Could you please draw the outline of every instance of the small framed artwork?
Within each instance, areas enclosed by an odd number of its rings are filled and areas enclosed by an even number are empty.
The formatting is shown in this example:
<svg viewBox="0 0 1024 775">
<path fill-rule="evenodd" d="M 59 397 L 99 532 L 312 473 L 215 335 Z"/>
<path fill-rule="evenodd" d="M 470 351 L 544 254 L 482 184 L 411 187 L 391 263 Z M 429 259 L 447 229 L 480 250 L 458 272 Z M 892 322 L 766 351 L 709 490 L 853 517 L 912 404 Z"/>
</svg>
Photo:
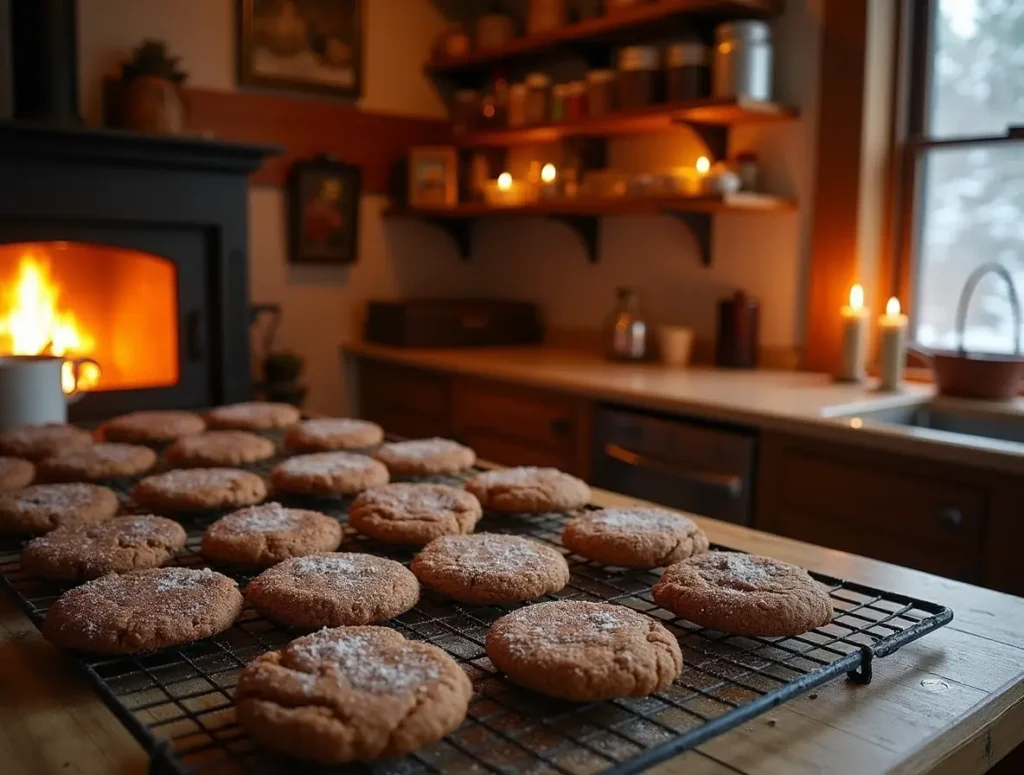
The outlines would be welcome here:
<svg viewBox="0 0 1024 775">
<path fill-rule="evenodd" d="M 413 207 L 455 207 L 458 203 L 458 152 L 454 146 L 421 146 L 410 149 L 408 168 L 409 172 L 408 191 L 409 204 Z"/>
<path fill-rule="evenodd" d="M 347 264 L 357 261 L 359 207 L 361 180 L 359 168 L 327 156 L 319 156 L 312 159 L 297 161 L 292 167 L 288 188 L 289 227 L 289 259 L 292 263 Z"/>
<path fill-rule="evenodd" d="M 238 66 L 240 83 L 293 91 L 352 97 L 361 97 L 362 75 L 362 0 L 238 0 Z"/>
</svg>

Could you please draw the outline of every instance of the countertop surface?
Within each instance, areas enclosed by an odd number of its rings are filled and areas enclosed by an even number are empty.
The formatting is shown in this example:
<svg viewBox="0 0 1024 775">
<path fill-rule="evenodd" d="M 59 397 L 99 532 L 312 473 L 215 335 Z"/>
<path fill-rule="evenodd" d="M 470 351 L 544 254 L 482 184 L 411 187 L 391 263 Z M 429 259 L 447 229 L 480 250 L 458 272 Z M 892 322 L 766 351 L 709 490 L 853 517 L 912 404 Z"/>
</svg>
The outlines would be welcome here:
<svg viewBox="0 0 1024 775">
<path fill-rule="evenodd" d="M 696 518 L 714 542 L 783 559 L 817 571 L 948 605 L 956 612 L 953 623 L 875 662 L 873 683 L 863 686 L 839 679 L 791 701 L 651 770 L 666 775 L 808 775 L 826 772 L 841 775 L 881 775 L 885 773 L 929 773 L 933 775 L 979 775 L 1024 740 L 1024 600 L 910 570 L 712 520 Z M 145 753 L 87 686 L 70 661 L 43 640 L 6 592 L 0 594 L 0 770 L 4 775 L 101 774 L 143 775 L 148 767 Z M 627 505 L 637 501 L 597 490 L 593 501 L 601 505 Z"/>
<path fill-rule="evenodd" d="M 899 392 L 880 392 L 870 384 L 839 384 L 828 375 L 804 372 L 765 370 L 741 371 L 702 367 L 670 368 L 654 363 L 634 364 L 609 361 L 592 352 L 543 346 L 488 348 L 400 348 L 358 341 L 342 344 L 342 353 L 441 371 L 549 389 L 637 407 L 826 438 L 959 463 L 969 454 L 969 463 L 1024 475 L 1024 444 L 915 427 L 886 424 L 860 418 L 863 413 L 925 405 L 929 402 L 977 415 L 1024 421 L 1024 399 L 1001 403 L 935 398 L 932 385 L 908 382 Z"/>
</svg>

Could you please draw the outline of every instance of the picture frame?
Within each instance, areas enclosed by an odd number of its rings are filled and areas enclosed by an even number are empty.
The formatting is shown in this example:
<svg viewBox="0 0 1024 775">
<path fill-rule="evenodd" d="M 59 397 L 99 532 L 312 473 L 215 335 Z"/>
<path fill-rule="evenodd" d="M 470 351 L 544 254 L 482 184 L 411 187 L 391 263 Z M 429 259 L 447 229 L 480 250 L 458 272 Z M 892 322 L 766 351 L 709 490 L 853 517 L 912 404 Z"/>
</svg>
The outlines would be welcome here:
<svg viewBox="0 0 1024 775">
<path fill-rule="evenodd" d="M 429 208 L 434 207 L 455 207 L 458 203 L 458 149 L 453 146 L 421 146 L 410 149 L 408 160 L 408 202 L 411 207 Z"/>
<path fill-rule="evenodd" d="M 361 98 L 363 80 L 364 0 L 237 0 L 238 54 L 238 80 L 240 85 L 272 88 L 287 91 L 353 98 Z"/>
<path fill-rule="evenodd" d="M 344 265 L 355 263 L 358 259 L 359 210 L 361 190 L 361 173 L 357 166 L 345 163 L 333 157 L 320 155 L 316 157 L 295 162 L 290 171 L 287 190 L 288 202 L 289 262 L 297 264 Z"/>
</svg>

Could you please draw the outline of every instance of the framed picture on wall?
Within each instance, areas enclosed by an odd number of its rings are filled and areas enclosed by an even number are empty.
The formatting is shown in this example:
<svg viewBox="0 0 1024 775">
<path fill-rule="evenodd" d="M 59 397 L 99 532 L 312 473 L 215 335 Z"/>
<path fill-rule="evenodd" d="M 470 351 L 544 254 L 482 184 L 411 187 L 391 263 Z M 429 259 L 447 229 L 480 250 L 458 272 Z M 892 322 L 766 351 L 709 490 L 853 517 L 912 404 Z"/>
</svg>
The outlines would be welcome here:
<svg viewBox="0 0 1024 775">
<path fill-rule="evenodd" d="M 458 204 L 458 152 L 454 146 L 421 146 L 412 148 L 409 153 L 408 168 L 408 203 L 414 207 L 452 207 Z"/>
<path fill-rule="evenodd" d="M 270 87 L 285 90 L 353 97 L 361 97 L 362 79 L 362 0 L 237 0 L 239 21 L 238 62 L 240 84 Z"/>
<path fill-rule="evenodd" d="M 361 180 L 359 168 L 328 156 L 319 156 L 311 159 L 298 161 L 293 165 L 288 183 L 289 237 L 289 259 L 291 263 L 320 264 L 348 264 L 356 262 L 358 255 L 358 226 Z"/>
</svg>

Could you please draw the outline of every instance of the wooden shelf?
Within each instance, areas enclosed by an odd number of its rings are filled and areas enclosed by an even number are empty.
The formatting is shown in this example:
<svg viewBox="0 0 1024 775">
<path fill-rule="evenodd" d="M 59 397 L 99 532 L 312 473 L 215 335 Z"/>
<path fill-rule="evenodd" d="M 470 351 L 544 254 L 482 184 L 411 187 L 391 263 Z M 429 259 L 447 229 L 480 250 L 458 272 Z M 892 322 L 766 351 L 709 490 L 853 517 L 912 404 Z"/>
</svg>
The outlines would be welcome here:
<svg viewBox="0 0 1024 775">
<path fill-rule="evenodd" d="M 499 62 L 529 54 L 542 52 L 560 45 L 596 41 L 604 39 L 612 40 L 625 33 L 633 33 L 652 28 L 656 29 L 671 19 L 689 14 L 723 18 L 765 18 L 779 13 L 779 0 L 661 0 L 657 3 L 648 4 L 568 25 L 546 34 L 520 37 L 499 48 L 476 51 L 461 57 L 437 57 L 427 64 L 426 71 L 437 74 L 450 74 L 480 69 Z"/>
<path fill-rule="evenodd" d="M 666 132 L 688 123 L 722 127 L 743 124 L 781 122 L 795 120 L 796 112 L 778 103 L 723 99 L 701 99 L 684 102 L 661 104 L 647 108 L 539 126 L 477 130 L 456 137 L 458 143 L 464 147 L 483 146 L 508 146 L 554 142 L 566 137 L 589 136 L 609 137 Z"/>
<path fill-rule="evenodd" d="M 738 194 L 724 197 L 626 197 L 593 199 L 581 198 L 538 202 L 520 206 L 496 207 L 480 203 L 464 203 L 453 207 L 419 208 L 392 206 L 385 211 L 386 216 L 418 218 L 435 224 L 450 234 L 462 258 L 469 259 L 472 252 L 472 225 L 477 219 L 501 217 L 545 217 L 563 222 L 580 236 L 590 261 L 595 263 L 598 259 L 599 221 L 603 216 L 626 215 L 670 215 L 686 223 L 697 241 L 703 265 L 709 265 L 711 260 L 711 216 L 720 213 L 775 213 L 795 210 L 796 202 L 790 199 L 757 194 Z"/>
</svg>

